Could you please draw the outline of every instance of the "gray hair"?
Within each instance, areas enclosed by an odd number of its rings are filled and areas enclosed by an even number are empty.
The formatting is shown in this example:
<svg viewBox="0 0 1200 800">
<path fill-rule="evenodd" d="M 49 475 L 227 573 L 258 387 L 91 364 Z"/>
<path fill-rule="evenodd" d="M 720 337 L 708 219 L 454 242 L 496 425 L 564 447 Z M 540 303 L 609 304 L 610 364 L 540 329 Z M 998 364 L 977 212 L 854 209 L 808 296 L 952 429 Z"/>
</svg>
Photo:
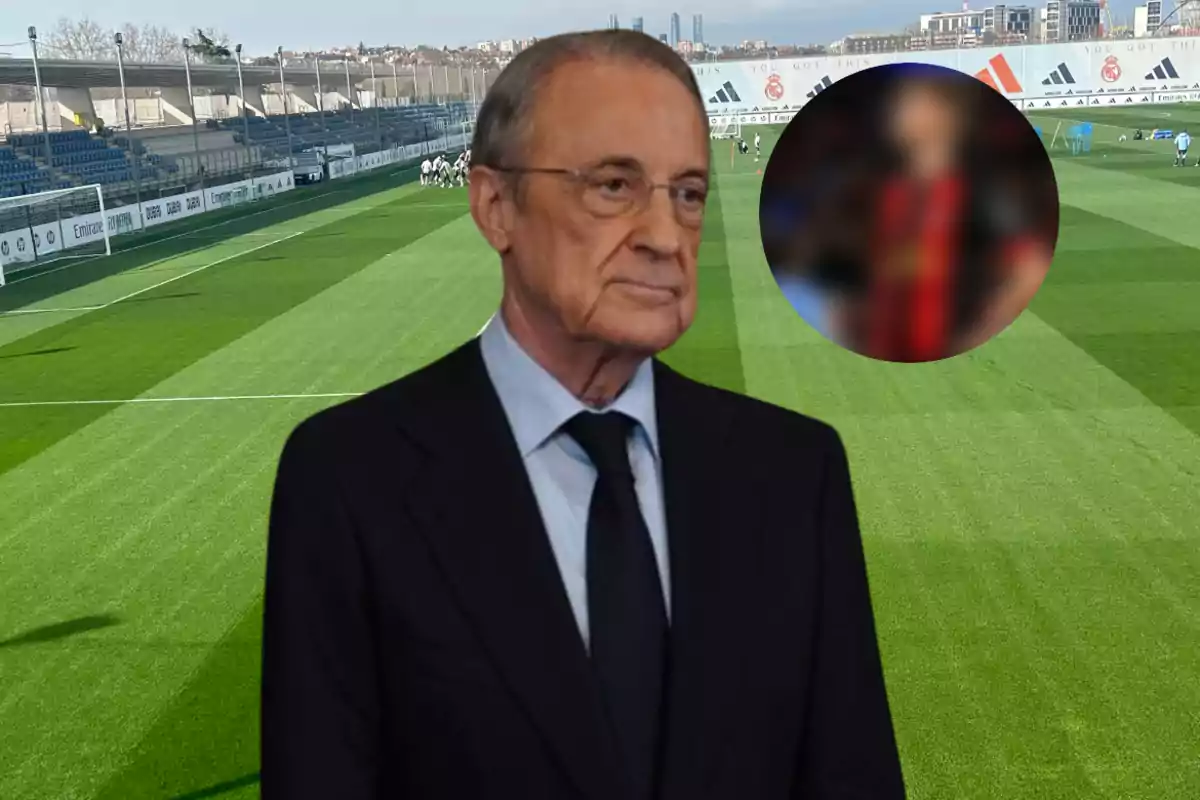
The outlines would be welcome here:
<svg viewBox="0 0 1200 800">
<path fill-rule="evenodd" d="M 569 62 L 587 59 L 617 60 L 640 63 L 659 68 L 675 77 L 695 99 L 698 111 L 707 129 L 708 120 L 703 100 L 693 72 L 684 60 L 666 44 L 641 32 L 624 29 L 601 30 L 560 34 L 539 41 L 517 55 L 502 71 L 488 91 L 478 115 L 471 147 L 473 163 L 493 167 L 508 167 L 518 162 L 541 87 L 554 70 Z"/>
</svg>

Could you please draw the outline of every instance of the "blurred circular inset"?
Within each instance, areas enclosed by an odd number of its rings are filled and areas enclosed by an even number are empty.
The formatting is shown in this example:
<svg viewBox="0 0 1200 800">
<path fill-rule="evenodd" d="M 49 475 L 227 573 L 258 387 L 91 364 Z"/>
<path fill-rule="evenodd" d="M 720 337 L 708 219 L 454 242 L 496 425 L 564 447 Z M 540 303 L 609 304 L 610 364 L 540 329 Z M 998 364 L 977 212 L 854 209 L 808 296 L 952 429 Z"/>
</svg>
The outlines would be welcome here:
<svg viewBox="0 0 1200 800">
<path fill-rule="evenodd" d="M 1008 327 L 1031 301 L 1047 273 L 1057 239 L 1059 215 L 1057 186 L 1047 150 L 1020 110 L 995 89 L 958 71 L 921 64 L 893 64 L 860 71 L 835 83 L 804 106 L 783 132 L 765 169 L 760 202 L 760 225 L 767 261 L 778 284 L 799 314 L 828 339 L 867 357 L 894 362 L 937 361 L 975 348 Z"/>
</svg>

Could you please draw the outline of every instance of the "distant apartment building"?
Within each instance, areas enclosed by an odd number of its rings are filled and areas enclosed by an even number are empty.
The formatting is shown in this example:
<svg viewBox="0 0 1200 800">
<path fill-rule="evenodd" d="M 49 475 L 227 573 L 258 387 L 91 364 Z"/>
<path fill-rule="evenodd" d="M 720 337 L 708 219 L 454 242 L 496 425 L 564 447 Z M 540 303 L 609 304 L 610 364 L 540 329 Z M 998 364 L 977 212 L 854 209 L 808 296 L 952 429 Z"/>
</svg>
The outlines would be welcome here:
<svg viewBox="0 0 1200 800">
<path fill-rule="evenodd" d="M 703 44 L 705 40 L 703 32 L 703 14 L 694 14 L 692 18 L 692 42 L 695 44 Z"/>
<path fill-rule="evenodd" d="M 1135 38 L 1140 38 L 1153 35 L 1162 23 L 1162 0 L 1148 0 L 1145 5 L 1135 7 L 1134 16 L 1133 31 Z"/>
<path fill-rule="evenodd" d="M 998 41 L 1015 43 L 1020 41 L 1031 40 L 1036 30 L 1037 10 L 1028 6 L 1014 6 L 1002 4 L 983 9 L 983 32 L 992 34 Z"/>
<path fill-rule="evenodd" d="M 511 39 L 501 40 L 498 44 L 499 52 L 508 55 L 512 55 L 520 51 L 520 44 L 517 40 Z"/>
<path fill-rule="evenodd" d="M 984 27 L 984 11 L 963 9 L 959 11 L 937 12 L 922 14 L 919 19 L 919 30 L 929 47 L 952 47 L 975 46 L 982 35 Z"/>
<path fill-rule="evenodd" d="M 670 17 L 669 38 L 668 43 L 672 48 L 676 47 L 681 39 L 681 19 L 679 13 L 673 12 Z"/>
<path fill-rule="evenodd" d="M 668 45 L 668 35 L 665 33 L 661 33 L 658 37 L 661 42 Z"/>
<path fill-rule="evenodd" d="M 906 34 L 857 34 L 848 36 L 836 43 L 835 48 L 838 52 L 847 55 L 864 55 L 878 53 L 897 52 L 910 49 L 910 36 Z"/>
<path fill-rule="evenodd" d="M 644 32 L 644 20 L 642 16 L 632 17 L 632 30 L 640 32 Z"/>
<path fill-rule="evenodd" d="M 1101 6 L 1099 0 L 1047 0 L 1044 41 L 1055 42 L 1086 41 L 1098 38 L 1101 30 Z"/>
<path fill-rule="evenodd" d="M 676 46 L 676 50 L 683 55 L 691 55 L 695 50 L 694 43 L 689 40 L 680 40 Z"/>
</svg>

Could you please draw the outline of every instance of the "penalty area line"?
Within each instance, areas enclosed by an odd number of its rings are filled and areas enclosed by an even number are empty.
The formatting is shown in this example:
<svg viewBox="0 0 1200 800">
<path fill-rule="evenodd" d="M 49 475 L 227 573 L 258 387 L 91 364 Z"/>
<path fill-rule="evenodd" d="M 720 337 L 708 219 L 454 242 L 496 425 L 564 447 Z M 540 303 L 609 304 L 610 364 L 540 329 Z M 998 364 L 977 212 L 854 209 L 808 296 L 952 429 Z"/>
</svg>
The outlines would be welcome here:
<svg viewBox="0 0 1200 800">
<path fill-rule="evenodd" d="M 114 400 L 77 400 L 0 402 L 0 408 L 63 406 L 109 405 L 196 402 L 212 402 L 303 399 L 330 399 L 360 397 L 364 392 L 332 392 L 330 393 L 305 393 L 219 396 L 173 397 L 143 397 Z"/>
</svg>

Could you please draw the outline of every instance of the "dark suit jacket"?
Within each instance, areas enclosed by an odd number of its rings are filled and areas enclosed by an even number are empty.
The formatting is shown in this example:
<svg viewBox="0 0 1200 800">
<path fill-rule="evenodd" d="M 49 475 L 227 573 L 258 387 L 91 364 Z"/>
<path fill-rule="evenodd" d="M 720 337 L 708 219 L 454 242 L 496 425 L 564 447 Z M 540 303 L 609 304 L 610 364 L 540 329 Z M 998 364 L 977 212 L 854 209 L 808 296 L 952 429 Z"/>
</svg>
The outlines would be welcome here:
<svg viewBox="0 0 1200 800">
<path fill-rule="evenodd" d="M 314 416 L 296 428 L 283 451 L 271 513 L 266 582 L 262 711 L 262 789 L 264 798 L 455 800 L 619 800 L 614 745 L 606 737 L 600 698 L 517 447 L 475 340 L 441 360 L 388 386 Z M 655 376 L 672 576 L 671 670 L 661 799 L 666 800 L 892 800 L 905 794 L 877 647 L 860 537 L 844 450 L 833 429 L 795 413 L 691 381 L 658 363 Z"/>
</svg>

